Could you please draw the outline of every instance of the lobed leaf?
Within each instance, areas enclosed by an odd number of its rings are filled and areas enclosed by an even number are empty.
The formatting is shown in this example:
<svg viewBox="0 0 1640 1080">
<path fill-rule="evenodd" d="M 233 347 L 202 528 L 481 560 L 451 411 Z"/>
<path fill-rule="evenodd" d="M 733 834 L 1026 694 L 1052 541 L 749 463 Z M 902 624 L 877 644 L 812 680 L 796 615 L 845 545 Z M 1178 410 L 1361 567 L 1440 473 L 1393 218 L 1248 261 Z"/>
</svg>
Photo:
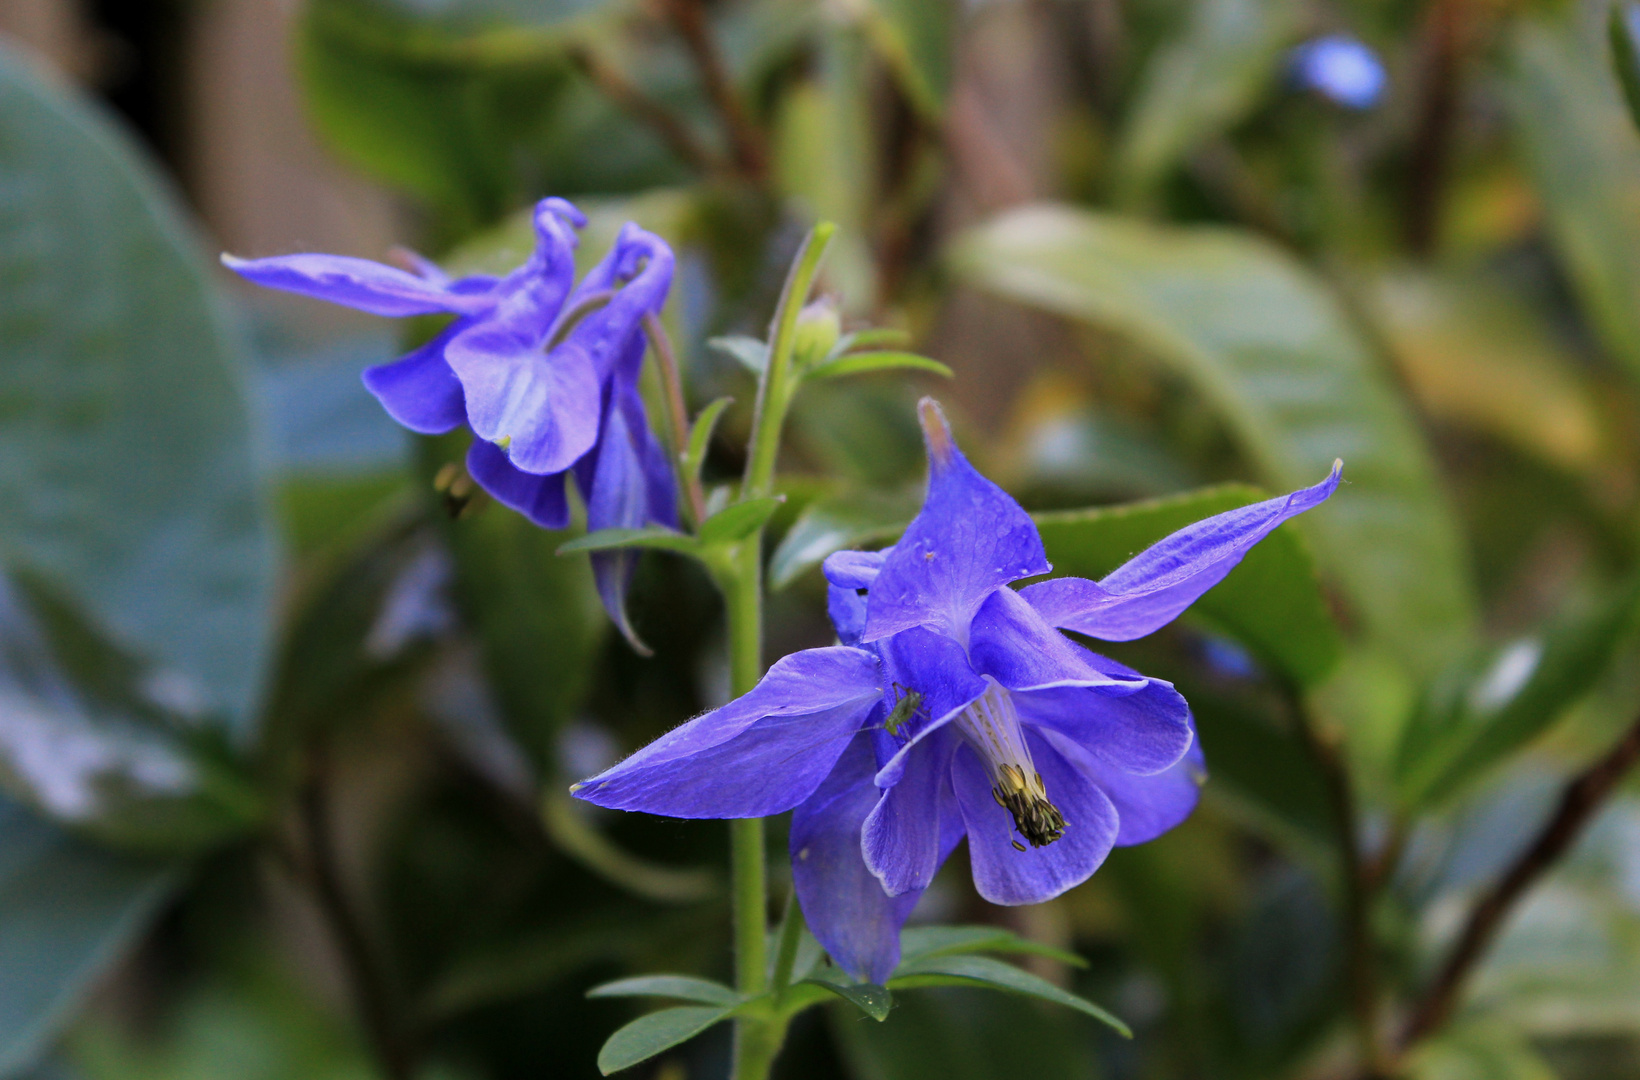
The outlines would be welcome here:
<svg viewBox="0 0 1640 1080">
<path fill-rule="evenodd" d="M 762 340 L 743 335 L 728 335 L 708 339 L 708 345 L 734 360 L 754 376 L 760 376 L 767 364 L 768 352 L 768 344 Z"/>
<path fill-rule="evenodd" d="M 711 439 L 721 415 L 734 399 L 729 397 L 721 397 L 708 404 L 697 416 L 692 427 L 683 462 L 685 481 L 695 481 L 699 479 Z"/>
<path fill-rule="evenodd" d="M 655 548 L 692 554 L 699 550 L 700 544 L 696 538 L 672 529 L 660 527 L 614 528 L 595 531 L 577 539 L 561 543 L 556 550 L 558 555 L 631 548 Z"/>
<path fill-rule="evenodd" d="M 771 557 L 769 575 L 771 588 L 781 589 L 837 551 L 898 536 L 917 511 L 920 495 L 911 493 L 898 494 L 869 491 L 849 491 L 821 497 L 809 503 L 788 530 Z"/>
</svg>

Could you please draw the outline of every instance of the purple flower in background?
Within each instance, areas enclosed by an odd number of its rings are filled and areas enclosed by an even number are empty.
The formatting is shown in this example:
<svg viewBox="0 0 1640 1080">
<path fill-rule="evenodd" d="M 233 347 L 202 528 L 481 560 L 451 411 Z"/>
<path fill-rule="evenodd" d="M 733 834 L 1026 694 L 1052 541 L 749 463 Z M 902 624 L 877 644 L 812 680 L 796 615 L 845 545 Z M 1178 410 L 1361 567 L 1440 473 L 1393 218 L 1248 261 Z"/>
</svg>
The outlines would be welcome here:
<svg viewBox="0 0 1640 1080">
<path fill-rule="evenodd" d="M 1092 875 L 1113 846 L 1147 842 L 1181 822 L 1195 806 L 1205 766 L 1188 707 L 1174 688 L 1074 644 L 1059 627 L 1114 641 L 1136 638 L 1163 626 L 1230 571 L 1250 548 L 1283 521 L 1327 499 L 1339 481 L 1338 469 L 1315 487 L 1209 518 L 1165 538 L 1101 581 L 1060 578 L 1015 591 L 1009 583 L 1050 571 L 1035 524 L 1011 497 L 976 472 L 955 446 L 938 407 L 926 398 L 920 408 L 931 465 L 925 506 L 896 545 L 881 552 L 838 552 L 825 561 L 830 613 L 842 644 L 787 655 L 748 694 L 669 733 L 573 791 L 598 805 L 689 818 L 758 817 L 794 809 L 790 840 L 795 886 L 809 925 L 835 961 L 855 974 L 881 983 L 899 960 L 899 929 L 945 859 L 966 836 L 975 886 L 991 902 L 1020 905 L 1051 899 Z"/>
<path fill-rule="evenodd" d="M 399 360 L 365 370 L 363 382 L 395 420 L 418 434 L 441 434 L 467 423 L 477 436 L 466 457 L 469 474 L 491 495 L 544 528 L 562 529 L 570 522 L 565 482 L 572 472 L 587 506 L 589 529 L 677 524 L 675 483 L 667 454 L 651 432 L 637 385 L 646 342 L 640 320 L 664 306 L 675 261 L 666 242 L 628 222 L 606 257 L 575 286 L 574 252 L 585 217 L 568 201 L 549 197 L 536 205 L 533 218 L 537 246 L 527 261 L 504 277 L 473 276 L 452 280 L 433 264 L 417 258 L 415 273 L 359 258 L 307 253 L 248 261 L 224 255 L 223 263 L 250 281 L 386 316 L 450 314 L 456 318 L 433 339 Z M 602 602 L 622 631 L 641 650 L 624 610 L 635 554 L 621 550 L 591 556 Z"/>
<path fill-rule="evenodd" d="M 1387 74 L 1377 55 L 1364 43 L 1346 35 L 1327 35 L 1299 45 L 1292 50 L 1289 61 L 1293 79 L 1299 86 L 1318 93 L 1339 105 L 1356 110 L 1369 109 L 1379 101 L 1387 83 Z"/>
</svg>

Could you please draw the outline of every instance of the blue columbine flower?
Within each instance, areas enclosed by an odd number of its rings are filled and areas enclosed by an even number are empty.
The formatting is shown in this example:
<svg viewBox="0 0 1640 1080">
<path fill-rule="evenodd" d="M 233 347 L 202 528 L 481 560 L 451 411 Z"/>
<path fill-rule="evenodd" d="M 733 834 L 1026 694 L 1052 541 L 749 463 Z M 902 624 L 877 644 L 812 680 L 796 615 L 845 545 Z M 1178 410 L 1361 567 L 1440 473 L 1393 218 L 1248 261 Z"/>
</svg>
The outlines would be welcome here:
<svg viewBox="0 0 1640 1080">
<path fill-rule="evenodd" d="M 637 382 L 646 343 L 640 320 L 664 306 L 673 271 L 674 255 L 662 239 L 628 222 L 604 260 L 574 285 L 574 251 L 586 217 L 566 200 L 550 198 L 538 203 L 532 216 L 537 244 L 527 262 L 503 277 L 471 276 L 453 280 L 432 263 L 416 258 L 413 272 L 362 259 L 319 253 L 249 260 L 223 256 L 225 265 L 253 282 L 386 316 L 450 314 L 456 318 L 435 337 L 399 360 L 367 369 L 362 380 L 395 420 L 419 434 L 441 434 L 467 423 L 477 436 L 467 455 L 468 472 L 490 495 L 545 528 L 562 529 L 570 522 L 565 480 L 572 471 L 587 506 L 589 529 L 677 524 L 675 480 L 666 453 L 650 431 Z M 604 605 L 628 639 L 638 644 L 625 614 L 624 598 L 634 561 L 631 552 L 595 553 L 593 564 Z M 608 302 L 589 311 L 588 302 L 603 295 Z"/>
<path fill-rule="evenodd" d="M 1317 486 L 1206 519 L 1163 539 L 1099 582 L 1064 577 L 1013 590 L 1009 583 L 1051 570 L 1034 522 L 1010 496 L 975 471 L 954 444 L 938 407 L 926 398 L 920 407 L 931 466 L 926 504 L 896 546 L 880 552 L 838 552 L 825 561 L 829 607 L 841 644 L 787 655 L 748 694 L 669 733 L 573 791 L 597 805 L 688 818 L 757 817 L 795 809 L 789 843 L 797 894 L 815 935 L 841 967 L 880 983 L 898 962 L 900 927 L 946 857 L 966 835 L 975 885 L 983 897 L 1005 905 L 1049 900 L 1090 876 L 1114 846 L 1149 841 L 1182 821 L 1194 809 L 1205 767 L 1187 704 L 1173 687 L 1076 645 L 1061 628 L 1108 640 L 1137 639 L 1170 621 L 1232 569 L 1250 548 L 1283 521 L 1327 499 L 1339 481 L 1338 468 Z"/>
<path fill-rule="evenodd" d="M 1311 40 L 1294 48 L 1289 59 L 1293 79 L 1299 86 L 1316 92 L 1337 104 L 1356 110 L 1369 109 L 1379 101 L 1387 83 L 1386 70 L 1372 49 L 1357 39 L 1344 35 L 1328 35 Z"/>
</svg>

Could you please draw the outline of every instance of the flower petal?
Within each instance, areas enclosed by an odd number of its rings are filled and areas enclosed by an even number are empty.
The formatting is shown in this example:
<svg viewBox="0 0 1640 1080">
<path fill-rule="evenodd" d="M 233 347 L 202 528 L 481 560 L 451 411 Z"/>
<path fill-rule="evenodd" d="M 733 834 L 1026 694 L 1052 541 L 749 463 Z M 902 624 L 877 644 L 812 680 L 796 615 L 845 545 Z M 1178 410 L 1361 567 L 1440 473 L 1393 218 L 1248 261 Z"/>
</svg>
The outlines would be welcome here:
<svg viewBox="0 0 1640 1080">
<path fill-rule="evenodd" d="M 988 600 L 974 620 L 970 653 L 975 669 L 1010 689 L 1021 720 L 1061 730 L 1119 769 L 1150 775 L 1172 766 L 1191 746 L 1192 730 L 1188 705 L 1170 684 L 1142 676 L 1128 669 L 1112 670 L 1112 663 L 1078 646 L 1053 628 L 1013 590 L 1001 589 Z"/>
<path fill-rule="evenodd" d="M 921 895 L 920 890 L 890 897 L 865 865 L 861 853 L 861 826 L 881 795 L 872 782 L 875 763 L 867 740 L 852 740 L 822 785 L 794 810 L 790 830 L 791 867 L 795 889 L 808 927 L 835 962 L 854 976 L 883 984 L 900 959 L 899 932 Z"/>
<path fill-rule="evenodd" d="M 462 386 L 444 358 L 444 347 L 452 337 L 468 324 L 462 319 L 419 348 L 396 361 L 367 368 L 362 375 L 363 384 L 380 402 L 392 418 L 405 427 L 420 434 L 443 434 L 466 422 L 466 408 Z"/>
<path fill-rule="evenodd" d="M 618 366 L 635 341 L 643 340 L 641 320 L 645 314 L 659 314 L 665 302 L 673 274 L 674 256 L 669 246 L 657 236 L 628 221 L 622 229 L 607 256 L 584 277 L 565 309 L 573 308 L 578 300 L 595 292 L 619 289 L 607 304 L 582 318 L 567 337 L 586 351 L 601 379 L 606 377 Z"/>
<path fill-rule="evenodd" d="M 575 464 L 576 479 L 587 505 L 588 529 L 594 531 L 611 528 L 638 528 L 650 525 L 677 526 L 675 479 L 666 452 L 650 430 L 635 381 L 618 381 L 611 390 L 594 451 Z M 646 656 L 649 650 L 638 638 L 626 613 L 625 600 L 640 553 L 634 548 L 592 553 L 592 564 L 600 596 L 608 614 L 635 649 Z"/>
<path fill-rule="evenodd" d="M 1340 483 L 1342 463 L 1337 461 L 1328 477 L 1312 487 L 1206 518 L 1163 538 L 1097 583 L 1078 578 L 1057 579 L 1026 587 L 1021 593 L 1053 625 L 1105 640 L 1124 641 L 1142 637 L 1167 624 L 1238 565 L 1249 550 L 1284 521 L 1324 502 Z"/>
<path fill-rule="evenodd" d="M 730 818 L 766 816 L 787 811 L 811 795 L 881 701 L 876 657 L 862 650 L 840 646 L 802 651 L 779 660 L 753 690 L 725 706 L 683 724 L 601 774 L 571 789 L 576 796 L 603 806 L 687 818 Z"/>
<path fill-rule="evenodd" d="M 1114 846 L 1131 846 L 1155 839 L 1183 822 L 1196 807 L 1207 775 L 1205 759 L 1199 742 L 1193 742 L 1190 749 L 1177 763 L 1159 773 L 1143 776 L 1121 770 L 1099 759 L 1068 737 L 1045 727 L 1039 733 L 1098 786 L 1116 807 L 1120 824 Z"/>
<path fill-rule="evenodd" d="M 886 744 L 898 747 L 882 765 L 875 780 L 878 786 L 886 789 L 898 783 L 910 756 L 921 749 L 920 743 L 953 721 L 964 709 L 987 690 L 987 684 L 972 669 L 962 648 L 949 638 L 917 627 L 900 633 L 878 644 L 885 671 L 884 709 L 894 708 L 898 695 L 913 691 L 923 698 L 914 713 Z"/>
<path fill-rule="evenodd" d="M 832 553 L 822 562 L 822 572 L 829 584 L 842 588 L 855 589 L 870 588 L 875 581 L 892 548 L 872 552 L 845 550 Z"/>
<path fill-rule="evenodd" d="M 1065 817 L 1065 835 L 1043 847 L 1016 849 L 1013 844 L 1025 842 L 1015 828 L 1010 813 L 995 802 L 986 770 L 970 747 L 959 747 L 953 765 L 953 782 L 967 830 L 973 878 L 980 895 L 993 903 L 1015 905 L 1046 901 L 1085 881 L 1102 863 L 1112 847 L 1119 828 L 1116 809 L 1102 791 L 1080 771 L 1068 763 L 1048 741 L 1036 733 L 1027 731 L 1032 757 L 1042 777 L 1049 797 Z"/>
<path fill-rule="evenodd" d="M 546 529 L 564 529 L 569 525 L 570 509 L 565 488 L 567 476 L 565 472 L 543 475 L 523 472 L 515 467 L 498 447 L 482 440 L 474 440 L 469 449 L 466 461 L 468 472 L 477 483 L 500 503 L 522 514 L 535 524 Z"/>
<path fill-rule="evenodd" d="M 597 440 L 600 384 L 586 352 L 566 342 L 545 357 L 505 328 L 486 320 L 454 336 L 445 349 L 446 358 L 465 388 L 468 419 L 479 438 L 503 444 L 512 463 L 524 471 L 544 474 L 562 471 L 587 452 Z"/>
<path fill-rule="evenodd" d="M 954 731 L 941 731 L 920 743 L 916 752 L 908 756 L 898 783 L 887 789 L 863 823 L 860 848 L 866 865 L 888 895 L 897 896 L 927 888 L 941 862 L 941 821 L 949 813 L 959 813 L 951 786 L 951 758 L 961 741 Z"/>
<path fill-rule="evenodd" d="M 841 643 L 847 645 L 858 645 L 864 629 L 866 614 L 866 600 L 854 589 L 827 584 L 827 602 L 828 614 Z"/>
<path fill-rule="evenodd" d="M 374 261 L 352 257 L 312 253 L 248 260 L 225 254 L 220 258 L 225 266 L 246 279 L 260 285 L 328 301 L 378 315 L 394 317 L 442 313 L 480 315 L 493 308 L 497 299 L 488 292 L 470 293 L 453 291 L 447 284 Z"/>
<path fill-rule="evenodd" d="M 875 641 L 912 626 L 926 626 L 966 644 L 969 623 L 978 608 L 991 593 L 1009 582 L 1051 570 L 1035 525 L 1022 508 L 998 486 L 981 476 L 958 450 L 938 406 L 926 397 L 919 406 L 930 463 L 929 491 L 923 507 L 886 560 L 871 587 L 865 641 Z"/>
</svg>

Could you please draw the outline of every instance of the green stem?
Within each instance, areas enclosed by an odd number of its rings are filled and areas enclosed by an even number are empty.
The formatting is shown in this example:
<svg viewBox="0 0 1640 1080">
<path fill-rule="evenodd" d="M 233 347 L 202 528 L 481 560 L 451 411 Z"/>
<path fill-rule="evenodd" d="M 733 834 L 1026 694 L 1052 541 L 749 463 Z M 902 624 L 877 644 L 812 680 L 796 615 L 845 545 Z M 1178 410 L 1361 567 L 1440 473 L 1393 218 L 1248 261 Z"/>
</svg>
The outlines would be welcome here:
<svg viewBox="0 0 1640 1080">
<path fill-rule="evenodd" d="M 788 895 L 785 911 L 780 925 L 775 962 L 771 981 L 777 1006 L 790 985 L 795 965 L 798 948 L 804 925 L 803 914 L 797 901 L 795 887 Z"/>
<path fill-rule="evenodd" d="M 772 493 L 776 464 L 785 418 L 794 390 L 791 363 L 798 319 L 813 283 L 821 260 L 836 228 L 831 222 L 820 222 L 806 237 L 787 277 L 771 327 L 767 363 L 758 388 L 749 453 L 741 498 L 761 497 Z"/>
<path fill-rule="evenodd" d="M 821 222 L 808 234 L 786 280 L 771 328 L 768 359 L 759 383 L 746 471 L 740 495 L 741 500 L 771 495 L 782 430 L 795 385 L 791 366 L 798 316 L 812 285 L 826 246 L 836 226 Z M 731 859 L 734 936 L 737 988 L 746 997 L 759 997 L 767 991 L 767 880 L 762 819 L 731 820 Z M 762 639 L 762 529 L 742 541 L 719 572 L 719 584 L 726 600 L 732 694 L 738 697 L 751 691 L 763 674 Z M 770 1010 L 745 1014 L 736 1020 L 732 1080 L 766 1080 L 783 1039 L 786 1023 Z"/>
</svg>

